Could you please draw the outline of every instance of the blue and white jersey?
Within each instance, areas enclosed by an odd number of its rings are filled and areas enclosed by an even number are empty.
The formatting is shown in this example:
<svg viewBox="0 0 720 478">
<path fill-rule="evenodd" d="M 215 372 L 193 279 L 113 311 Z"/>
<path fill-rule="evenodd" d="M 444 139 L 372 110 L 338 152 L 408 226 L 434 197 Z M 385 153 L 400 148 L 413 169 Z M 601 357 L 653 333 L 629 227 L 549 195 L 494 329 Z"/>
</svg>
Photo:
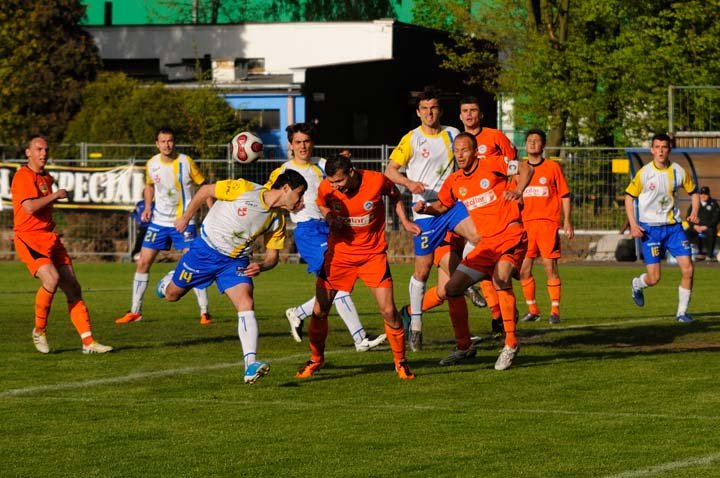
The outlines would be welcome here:
<svg viewBox="0 0 720 478">
<path fill-rule="evenodd" d="M 676 200 L 677 190 L 682 186 L 688 194 L 692 194 L 697 190 L 690 174 L 681 166 L 673 162 L 666 168 L 660 169 L 652 161 L 640 169 L 626 189 L 626 193 L 638 199 L 638 220 L 642 223 L 653 226 L 682 223 Z"/>
</svg>

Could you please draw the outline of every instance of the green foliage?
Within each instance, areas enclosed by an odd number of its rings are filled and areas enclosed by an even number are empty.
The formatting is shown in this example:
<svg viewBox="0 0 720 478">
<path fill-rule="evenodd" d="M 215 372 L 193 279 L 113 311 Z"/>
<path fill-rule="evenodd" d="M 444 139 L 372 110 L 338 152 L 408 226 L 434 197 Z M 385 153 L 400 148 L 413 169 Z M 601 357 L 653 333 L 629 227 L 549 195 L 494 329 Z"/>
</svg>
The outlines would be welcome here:
<svg viewBox="0 0 720 478">
<path fill-rule="evenodd" d="M 77 25 L 85 14 L 85 8 L 79 0 L 5 0 L 0 3 L 0 143 L 16 144 L 33 134 L 44 133 L 52 140 L 60 139 L 67 124 L 80 105 L 79 92 L 86 83 L 94 78 L 99 62 L 97 51 L 91 37 Z"/>
<path fill-rule="evenodd" d="M 225 143 L 240 127 L 235 118 L 235 111 L 209 86 L 188 90 L 171 89 L 159 84 L 144 85 L 119 73 L 101 73 L 96 81 L 88 85 L 83 94 L 83 107 L 68 127 L 64 142 L 71 143 L 88 142 L 92 143 L 141 144 L 154 143 L 156 129 L 165 124 L 175 129 L 178 142 L 194 144 L 197 158 L 205 157 L 207 145 Z M 127 155 L 128 151 L 117 151 L 121 155 Z"/>
<path fill-rule="evenodd" d="M 550 130 L 548 145 L 569 144 L 613 145 L 633 143 L 646 138 L 650 132 L 667 129 L 667 89 L 669 85 L 720 84 L 720 0 L 692 1 L 642 0 L 628 2 L 621 0 L 579 0 L 571 3 L 567 0 L 520 0 L 474 1 L 469 6 L 458 0 L 422 0 L 416 5 L 426 9 L 419 19 L 435 18 L 428 26 L 446 25 L 455 38 L 451 44 L 439 46 L 438 51 L 446 57 L 445 66 L 468 74 L 468 81 L 485 86 L 495 92 L 515 99 L 515 124 L 518 129 L 539 126 Z M 489 68 L 486 60 L 467 47 L 468 38 L 489 40 L 499 47 L 503 61 L 499 72 Z"/>
</svg>

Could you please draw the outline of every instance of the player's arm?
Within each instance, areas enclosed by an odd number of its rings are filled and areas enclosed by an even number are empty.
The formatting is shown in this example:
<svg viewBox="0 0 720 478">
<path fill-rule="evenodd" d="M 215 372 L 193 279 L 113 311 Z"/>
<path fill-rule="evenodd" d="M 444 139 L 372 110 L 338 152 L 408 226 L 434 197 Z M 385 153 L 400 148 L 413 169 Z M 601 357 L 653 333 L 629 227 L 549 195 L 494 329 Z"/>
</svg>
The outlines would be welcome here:
<svg viewBox="0 0 720 478">
<path fill-rule="evenodd" d="M 146 184 L 146 185 L 143 191 L 143 197 L 145 204 L 144 210 L 141 214 L 141 222 L 147 222 L 150 220 L 152 213 L 152 204 L 154 197 L 154 184 Z"/>
<path fill-rule="evenodd" d="M 563 228 L 566 235 L 571 240 L 574 236 L 574 228 L 571 221 L 571 197 L 568 195 L 561 198 L 561 202 L 564 220 Z"/>
<path fill-rule="evenodd" d="M 275 249 L 267 248 L 262 262 L 251 262 L 246 268 L 243 275 L 247 277 L 253 277 L 258 275 L 275 267 L 279 261 L 279 250 Z"/>
<path fill-rule="evenodd" d="M 22 202 L 22 206 L 23 210 L 29 214 L 33 214 L 39 210 L 45 207 L 55 201 L 61 199 L 67 198 L 68 196 L 66 189 L 59 189 L 54 192 L 46 196 L 39 197 L 30 199 L 27 199 Z"/>
<path fill-rule="evenodd" d="M 385 176 L 389 178 L 394 183 L 405 187 L 414 194 L 419 194 L 425 191 L 425 186 L 423 183 L 411 180 L 399 171 L 401 165 L 391 160 L 385 170 Z"/>
<path fill-rule="evenodd" d="M 183 232 L 198 210 L 208 199 L 215 199 L 216 197 L 215 192 L 216 184 L 207 184 L 202 186 L 201 186 L 197 193 L 192 199 L 183 215 L 175 221 L 174 225 L 178 232 Z"/>
<path fill-rule="evenodd" d="M 518 200 L 522 198 L 523 192 L 529 183 L 533 175 L 534 169 L 527 161 L 517 161 L 517 176 L 515 184 L 516 184 L 515 188 L 504 191 L 504 196 L 506 200 Z"/>
<path fill-rule="evenodd" d="M 394 203 L 395 211 L 403 226 L 406 231 L 411 233 L 414 235 L 418 235 L 422 232 L 419 226 L 413 221 L 408 218 L 403 204 L 400 200 L 401 195 L 397 187 L 393 185 L 388 195 L 389 200 Z"/>
<path fill-rule="evenodd" d="M 640 238 L 643 237 L 644 229 L 637 223 L 635 209 L 635 198 L 627 192 L 625 198 L 625 207 L 626 215 L 628 220 L 630 231 L 632 237 Z"/>
<path fill-rule="evenodd" d="M 432 203 L 427 203 L 423 201 L 419 201 L 413 205 L 413 210 L 418 213 L 430 215 L 434 216 L 438 216 L 448 211 L 450 208 L 446 206 L 439 200 Z"/>
<path fill-rule="evenodd" d="M 700 205 L 700 198 L 698 193 L 695 190 L 691 195 L 691 210 L 689 215 L 687 218 L 688 222 L 695 224 L 699 223 L 698 213 Z"/>
</svg>

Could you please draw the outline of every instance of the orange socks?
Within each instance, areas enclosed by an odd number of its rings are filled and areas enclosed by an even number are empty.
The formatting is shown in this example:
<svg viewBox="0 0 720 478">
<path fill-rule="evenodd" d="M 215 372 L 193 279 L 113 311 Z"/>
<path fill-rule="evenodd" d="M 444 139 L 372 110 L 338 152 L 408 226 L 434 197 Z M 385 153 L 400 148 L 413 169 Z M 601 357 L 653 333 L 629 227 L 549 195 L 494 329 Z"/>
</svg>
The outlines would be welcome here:
<svg viewBox="0 0 720 478">
<path fill-rule="evenodd" d="M 512 289 L 497 290 L 498 296 L 503 319 L 503 324 L 506 336 L 504 344 L 512 348 L 516 348 L 518 344 L 516 333 L 515 315 L 516 299 Z"/>
<path fill-rule="evenodd" d="M 467 303 L 463 295 L 460 297 L 456 297 L 448 298 L 449 311 L 452 324 L 455 334 L 458 349 L 463 350 L 467 350 L 471 344 L 468 317 L 468 310 Z"/>
<path fill-rule="evenodd" d="M 92 335 L 91 327 L 88 310 L 83 300 L 81 299 L 73 303 L 68 302 L 68 309 L 70 316 L 72 322 L 80 336 L 84 345 L 89 345 L 94 341 Z"/>
<path fill-rule="evenodd" d="M 404 329 L 402 326 L 397 329 L 393 328 L 385 321 L 384 325 L 386 336 L 392 352 L 395 365 L 405 359 L 405 336 Z"/>
<path fill-rule="evenodd" d="M 327 318 L 323 319 L 318 318 L 314 313 L 311 317 L 308 328 L 308 334 L 311 352 L 311 361 L 319 363 L 324 361 L 324 351 L 329 328 L 328 327 L 328 322 Z"/>
<path fill-rule="evenodd" d="M 434 286 L 426 291 L 423 297 L 422 308 L 422 312 L 432 309 L 442 304 L 443 300 L 439 297 L 437 291 L 437 287 Z M 412 310 L 410 306 L 408 306 L 408 312 L 412 314 Z"/>
<path fill-rule="evenodd" d="M 551 313 L 559 315 L 560 311 L 559 306 L 560 306 L 561 288 L 561 282 L 560 278 L 556 279 L 547 279 L 547 288 L 548 292 L 551 302 Z"/>
<path fill-rule="evenodd" d="M 41 286 L 36 293 L 35 306 L 35 331 L 38 333 L 44 333 L 47 326 L 48 317 L 50 312 L 53 299 L 55 294 Z"/>
<path fill-rule="evenodd" d="M 539 315 L 540 311 L 536 301 L 536 284 L 533 275 L 527 279 L 520 281 L 524 297 L 528 306 L 528 311 L 530 314 Z"/>
<path fill-rule="evenodd" d="M 488 307 L 492 315 L 493 319 L 501 319 L 501 312 L 499 304 L 498 294 L 493 285 L 491 280 L 484 280 L 480 282 L 480 286 Z"/>
</svg>

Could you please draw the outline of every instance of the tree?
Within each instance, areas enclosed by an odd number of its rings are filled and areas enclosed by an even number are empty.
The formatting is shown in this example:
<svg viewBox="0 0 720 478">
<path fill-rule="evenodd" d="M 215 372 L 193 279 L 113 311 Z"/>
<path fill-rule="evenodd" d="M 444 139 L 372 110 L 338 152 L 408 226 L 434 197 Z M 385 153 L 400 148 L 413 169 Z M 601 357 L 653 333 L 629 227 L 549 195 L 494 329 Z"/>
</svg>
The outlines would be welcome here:
<svg viewBox="0 0 720 478">
<path fill-rule="evenodd" d="M 99 64 L 98 53 L 91 37 L 77 25 L 85 14 L 85 7 L 77 0 L 4 0 L 0 6 L 0 142 L 16 144 L 23 141 L 32 134 L 44 133 L 53 141 L 60 139 L 67 124 L 80 106 L 79 93 L 87 82 L 94 78 Z"/>
<path fill-rule="evenodd" d="M 426 9 L 422 17 L 435 16 L 443 19 L 454 39 L 452 43 L 438 46 L 448 68 L 468 72 L 468 82 L 492 86 L 488 79 L 493 73 L 467 47 L 468 38 L 479 38 L 493 42 L 501 52 L 502 66 L 496 73 L 494 92 L 515 99 L 514 122 L 520 129 L 538 125 L 549 130 L 549 146 L 556 146 L 562 143 L 608 145 L 633 143 L 646 138 L 649 132 L 666 129 L 667 87 L 671 84 L 720 84 L 720 46 L 717 41 L 720 30 L 720 0 L 698 1 L 639 0 L 631 2 L 616 0 L 508 0 L 462 2 L 457 0 L 418 0 L 416 7 Z"/>
<path fill-rule="evenodd" d="M 64 141 L 72 144 L 81 142 L 127 144 L 146 144 L 154 142 L 155 131 L 162 125 L 173 127 L 180 142 L 193 144 L 194 153 L 200 158 L 206 157 L 209 145 L 225 143 L 244 126 L 236 121 L 235 110 L 210 86 L 189 90 L 169 89 L 159 83 L 144 85 L 119 73 L 101 73 L 96 81 L 88 85 L 82 93 L 83 107 L 70 124 Z M 128 155 L 132 152 L 124 150 L 117 153 Z"/>
</svg>

